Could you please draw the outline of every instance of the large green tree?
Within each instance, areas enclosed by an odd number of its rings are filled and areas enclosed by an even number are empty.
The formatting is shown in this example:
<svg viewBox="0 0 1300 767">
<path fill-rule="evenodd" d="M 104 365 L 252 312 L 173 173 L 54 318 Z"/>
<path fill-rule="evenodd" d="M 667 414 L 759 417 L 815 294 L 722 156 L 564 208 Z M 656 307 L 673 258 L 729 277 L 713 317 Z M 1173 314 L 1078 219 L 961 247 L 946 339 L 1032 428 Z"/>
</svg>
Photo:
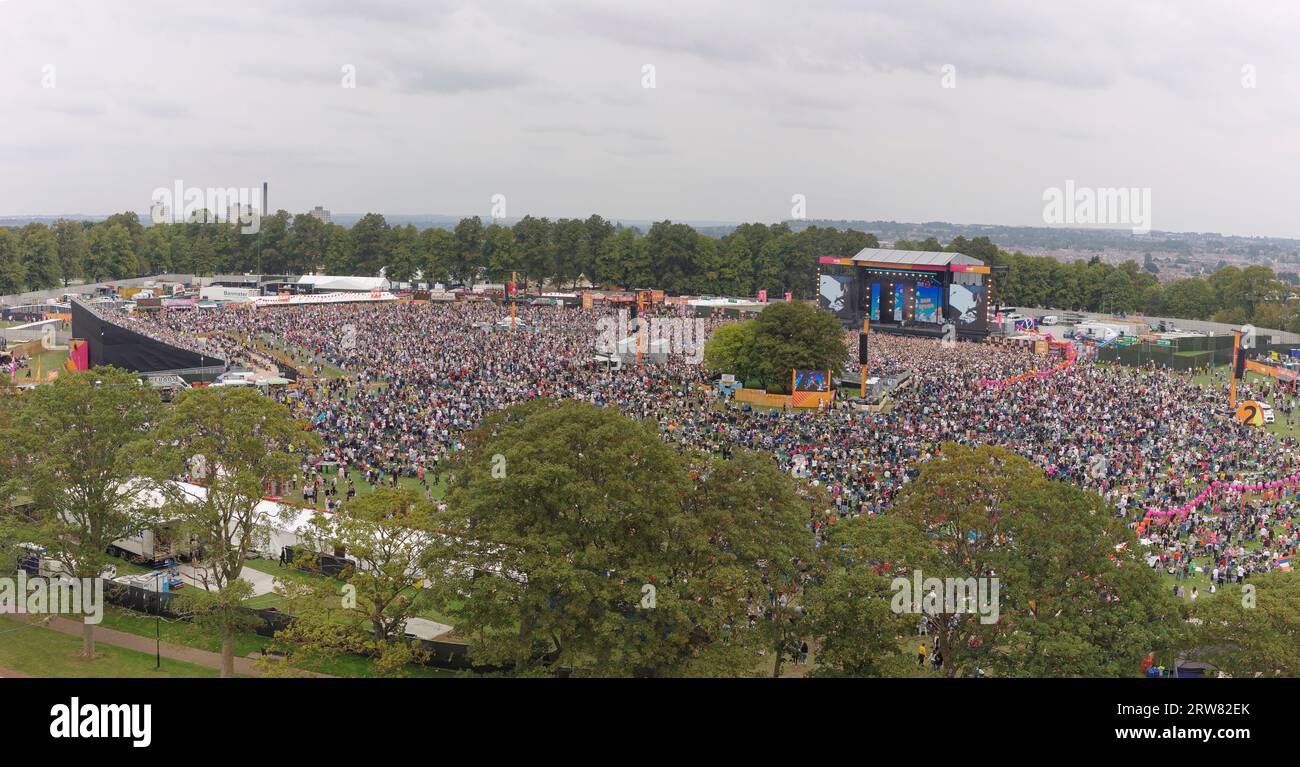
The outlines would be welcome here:
<svg viewBox="0 0 1300 767">
<path fill-rule="evenodd" d="M 1245 583 L 1228 585 L 1213 595 L 1206 595 L 1192 604 L 1190 611 L 1195 627 L 1190 636 L 1184 657 L 1212 662 L 1222 671 L 1236 677 L 1275 676 L 1300 677 L 1300 579 L 1290 572 L 1274 571 L 1263 575 L 1252 575 Z"/>
<path fill-rule="evenodd" d="M 434 507 L 410 489 L 381 489 L 350 501 L 341 513 L 328 518 L 318 517 L 319 530 L 314 537 L 320 551 L 341 550 L 358 564 L 343 575 L 344 581 L 355 589 L 356 606 L 367 623 L 374 641 L 383 644 L 402 637 L 402 628 L 420 607 L 415 590 L 423 584 L 426 576 L 416 565 L 428 560 L 435 533 Z"/>
<path fill-rule="evenodd" d="M 367 213 L 350 229 L 350 237 L 353 253 L 354 273 L 369 276 L 377 275 L 387 261 L 387 251 L 390 245 L 390 226 L 382 215 L 374 213 Z"/>
<path fill-rule="evenodd" d="M 754 350 L 754 339 L 756 322 L 752 320 L 724 325 L 716 330 L 705 344 L 704 353 L 704 361 L 708 367 L 722 373 L 734 374 L 742 384 L 759 373 L 752 358 Z"/>
<path fill-rule="evenodd" d="M 752 352 L 748 356 L 754 367 L 754 372 L 770 390 L 789 391 L 792 371 L 797 369 L 830 370 L 832 375 L 838 375 L 849 357 L 844 332 L 833 314 L 803 302 L 774 302 L 765 308 L 754 321 Z"/>
<path fill-rule="evenodd" d="M 32 290 L 42 290 L 60 285 L 61 272 L 58 254 L 58 245 L 55 237 L 46 225 L 35 223 L 21 229 L 22 256 L 25 266 L 27 283 Z"/>
<path fill-rule="evenodd" d="M 446 510 L 438 515 L 438 527 L 445 533 L 425 569 L 442 568 L 434 588 L 480 663 L 512 664 L 519 674 L 568 667 L 581 674 L 666 676 L 744 674 L 757 672 L 768 637 L 748 626 L 745 597 L 763 594 L 763 567 L 784 566 L 804 555 L 810 539 L 802 526 L 808 511 L 770 457 L 744 456 L 730 462 L 678 454 L 647 426 L 609 409 L 578 402 L 537 400 L 492 415 L 472 435 L 453 472 Z"/>
<path fill-rule="evenodd" d="M 247 387 L 210 387 L 182 392 L 134 452 L 166 501 L 163 513 L 183 538 L 196 541 L 203 554 L 196 566 L 205 593 L 197 594 L 194 607 L 216 626 L 221 635 L 222 677 L 233 676 L 234 633 L 243 623 L 240 606 L 252 594 L 249 582 L 240 578 L 246 556 L 266 550 L 272 529 L 284 522 L 258 508 L 270 479 L 291 475 L 303 457 L 319 447 L 320 439 L 292 417 L 285 407 Z M 188 475 L 204 489 L 198 492 L 172 479 Z"/>
<path fill-rule="evenodd" d="M 60 219 L 54 223 L 53 230 L 57 241 L 61 278 L 65 286 L 73 279 L 82 276 L 88 254 L 85 225 L 80 222 Z"/>
<path fill-rule="evenodd" d="M 908 580 L 916 569 L 931 577 L 972 584 L 983 578 L 996 578 L 999 585 L 993 610 L 979 612 L 944 603 L 927 615 L 931 635 L 937 636 L 947 676 L 967 674 L 977 667 L 1005 676 L 1121 676 L 1134 674 L 1145 654 L 1170 648 L 1180 640 L 1183 624 L 1179 607 L 1142 560 L 1133 534 L 1099 496 L 1064 482 L 1049 480 L 1040 469 L 1009 450 L 988 446 L 970 447 L 945 443 L 941 458 L 925 462 L 916 481 L 908 484 L 891 514 L 921 534 L 928 548 L 917 553 L 915 534 L 907 531 L 881 546 L 877 561 L 889 564 L 894 575 Z"/>
<path fill-rule="evenodd" d="M 35 388 L 16 399 L 16 413 L 0 434 L 0 438 L 16 466 L 9 483 L 9 496 L 22 495 L 31 498 L 36 512 L 39 539 L 75 578 L 99 578 L 108 562 L 107 547 L 115 541 L 134 536 L 149 523 L 145 486 L 136 480 L 140 462 L 129 446 L 147 435 L 161 405 L 153 389 L 141 385 L 137 375 L 108 366 L 61 375 L 52 383 Z M 94 652 L 94 625 L 83 623 L 83 654 L 90 658 Z"/>
<path fill-rule="evenodd" d="M 23 292 L 27 279 L 26 269 L 21 254 L 21 245 L 18 238 L 10 228 L 0 227 L 0 295 L 18 293 Z"/>
</svg>

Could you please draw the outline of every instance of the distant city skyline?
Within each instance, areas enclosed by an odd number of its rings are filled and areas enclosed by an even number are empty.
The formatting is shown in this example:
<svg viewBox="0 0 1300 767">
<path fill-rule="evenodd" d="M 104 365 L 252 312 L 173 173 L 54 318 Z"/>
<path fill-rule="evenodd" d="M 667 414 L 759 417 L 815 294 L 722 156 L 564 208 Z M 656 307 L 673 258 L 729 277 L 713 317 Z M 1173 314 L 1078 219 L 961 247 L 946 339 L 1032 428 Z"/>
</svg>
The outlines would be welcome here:
<svg viewBox="0 0 1300 767">
<path fill-rule="evenodd" d="M 1237 6 L 1206 2 L 1103 0 L 1080 8 L 1015 0 L 969 5 L 927 0 L 905 3 L 833 0 L 802 6 L 759 1 L 735 7 L 707 0 L 639 6 L 616 2 L 501 3 L 293 0 L 264 5 L 178 6 L 158 0 L 0 1 L 0 84 L 9 102 L 0 129 L 0 216 L 148 214 L 152 190 L 176 183 L 219 188 L 271 185 L 271 209 L 491 217 L 499 198 L 508 220 L 525 216 L 724 222 L 781 222 L 800 206 L 808 219 L 931 221 L 1027 226 L 1049 225 L 1044 196 L 1069 186 L 1140 191 L 1151 200 L 1141 224 L 1160 231 L 1300 238 L 1289 179 L 1300 174 L 1300 154 L 1290 130 L 1300 119 L 1300 58 L 1289 31 L 1300 27 L 1300 7 L 1279 1 Z"/>
</svg>

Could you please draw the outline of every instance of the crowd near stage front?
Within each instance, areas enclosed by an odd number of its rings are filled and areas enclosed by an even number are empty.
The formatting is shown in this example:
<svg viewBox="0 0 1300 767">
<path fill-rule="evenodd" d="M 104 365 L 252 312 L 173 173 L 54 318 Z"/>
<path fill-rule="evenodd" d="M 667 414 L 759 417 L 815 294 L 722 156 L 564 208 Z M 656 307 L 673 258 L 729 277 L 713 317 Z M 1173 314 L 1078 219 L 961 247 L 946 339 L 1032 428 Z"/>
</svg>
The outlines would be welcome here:
<svg viewBox="0 0 1300 767">
<path fill-rule="evenodd" d="M 866 248 L 851 258 L 820 257 L 818 276 L 819 305 L 837 316 L 846 326 L 861 328 L 864 319 L 869 319 L 871 331 L 941 338 L 945 336 L 978 341 L 988 336 L 992 327 L 993 285 L 993 268 L 974 258 L 957 253 L 922 251 L 907 251 Z"/>
</svg>

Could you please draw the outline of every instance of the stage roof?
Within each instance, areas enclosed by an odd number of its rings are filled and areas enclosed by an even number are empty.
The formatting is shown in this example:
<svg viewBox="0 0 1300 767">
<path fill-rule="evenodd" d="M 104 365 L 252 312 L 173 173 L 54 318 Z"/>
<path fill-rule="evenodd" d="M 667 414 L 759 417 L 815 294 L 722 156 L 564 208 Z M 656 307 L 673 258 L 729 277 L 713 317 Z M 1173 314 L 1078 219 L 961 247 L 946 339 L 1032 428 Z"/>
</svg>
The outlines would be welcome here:
<svg viewBox="0 0 1300 767">
<path fill-rule="evenodd" d="M 864 248 L 852 257 L 852 261 L 909 265 L 947 266 L 951 264 L 975 266 L 983 265 L 983 262 L 976 258 L 957 253 L 928 251 L 917 251 L 871 248 Z"/>
</svg>

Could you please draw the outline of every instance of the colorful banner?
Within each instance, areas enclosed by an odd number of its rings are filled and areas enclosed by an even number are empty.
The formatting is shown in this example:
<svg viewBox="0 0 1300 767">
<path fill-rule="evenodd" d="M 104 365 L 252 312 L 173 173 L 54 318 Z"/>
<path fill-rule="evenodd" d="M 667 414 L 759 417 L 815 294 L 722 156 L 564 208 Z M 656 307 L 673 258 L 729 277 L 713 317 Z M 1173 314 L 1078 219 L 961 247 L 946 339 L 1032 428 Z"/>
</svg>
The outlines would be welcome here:
<svg viewBox="0 0 1300 767">
<path fill-rule="evenodd" d="M 69 352 L 69 360 L 72 364 L 74 370 L 79 371 L 86 371 L 89 367 L 89 348 L 88 343 L 84 340 L 76 339 L 72 341 Z"/>
</svg>

